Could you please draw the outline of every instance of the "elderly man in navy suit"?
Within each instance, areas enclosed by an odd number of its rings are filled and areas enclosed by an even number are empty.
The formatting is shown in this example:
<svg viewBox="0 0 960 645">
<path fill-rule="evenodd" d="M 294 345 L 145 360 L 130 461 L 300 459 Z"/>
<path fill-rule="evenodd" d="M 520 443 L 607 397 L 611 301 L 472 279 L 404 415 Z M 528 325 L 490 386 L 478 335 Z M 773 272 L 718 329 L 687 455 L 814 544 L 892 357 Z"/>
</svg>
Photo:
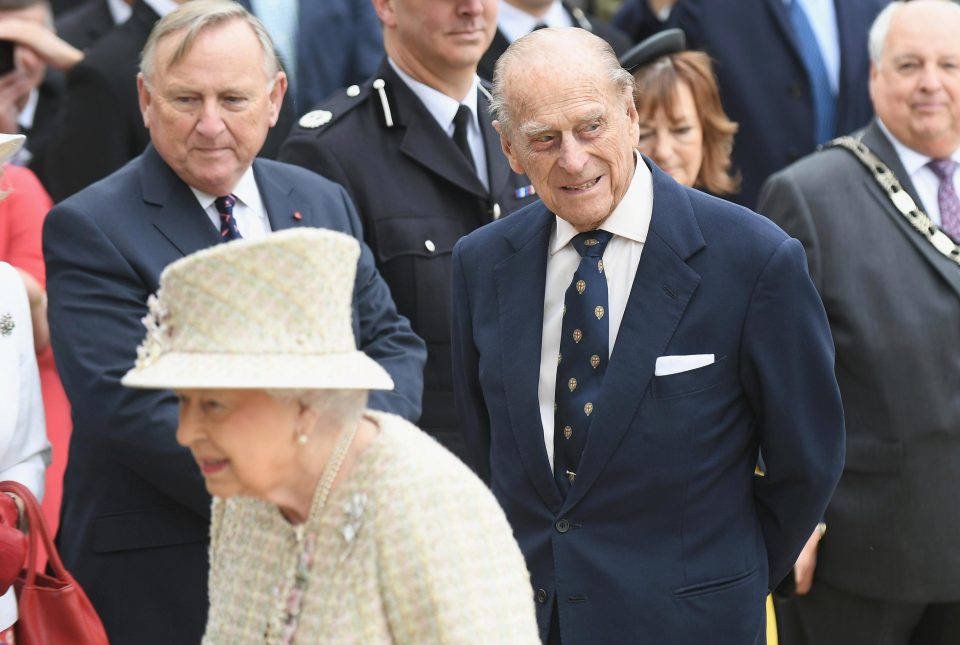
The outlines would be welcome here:
<svg viewBox="0 0 960 645">
<path fill-rule="evenodd" d="M 764 640 L 764 594 L 787 572 L 821 516 L 840 475 L 844 455 L 843 424 L 829 325 L 807 270 L 802 246 L 768 221 L 743 208 L 677 184 L 636 152 L 638 117 L 633 104 L 633 82 L 607 44 L 583 29 L 543 29 L 517 40 L 498 62 L 493 92 L 502 146 L 515 172 L 526 172 L 543 201 L 467 235 L 454 249 L 453 340 L 457 404 L 475 469 L 491 486 L 507 514 L 530 569 L 542 639 L 549 643 L 648 643 L 748 645 Z M 767 466 L 763 479 L 753 474 L 761 449 Z"/>
<path fill-rule="evenodd" d="M 228 0 L 193 0 L 159 21 L 147 43 L 138 80 L 140 106 L 152 143 L 143 154 L 112 175 L 64 201 L 50 212 L 44 231 L 44 251 L 48 269 L 51 333 L 58 366 L 73 408 L 74 428 L 65 480 L 60 546 L 64 561 L 85 588 L 115 644 L 198 643 L 206 620 L 207 547 L 210 499 L 190 454 L 175 442 L 178 408 L 172 393 L 124 389 L 119 378 L 133 365 L 149 295 L 157 290 L 159 275 L 167 264 L 201 248 L 239 237 L 256 240 L 278 229 L 302 226 L 325 227 L 362 237 L 357 213 L 343 189 L 306 170 L 255 158 L 278 114 L 286 82 L 263 26 L 241 6 Z M 354 333 L 362 349 L 390 372 L 398 389 L 370 399 L 371 406 L 415 419 L 419 416 L 425 347 L 394 308 L 388 289 L 375 269 L 370 250 L 363 248 L 354 289 Z M 290 289 L 297 289 L 298 275 L 289 275 Z"/>
</svg>

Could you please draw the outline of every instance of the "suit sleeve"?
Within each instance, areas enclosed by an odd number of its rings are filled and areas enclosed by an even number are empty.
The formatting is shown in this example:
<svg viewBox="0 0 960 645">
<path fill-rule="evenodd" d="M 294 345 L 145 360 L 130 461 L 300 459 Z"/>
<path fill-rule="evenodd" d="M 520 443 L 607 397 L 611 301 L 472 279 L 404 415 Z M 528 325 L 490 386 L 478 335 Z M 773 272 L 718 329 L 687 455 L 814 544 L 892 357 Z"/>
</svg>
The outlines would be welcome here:
<svg viewBox="0 0 960 645">
<path fill-rule="evenodd" d="M 758 212 L 766 216 L 776 223 L 787 233 L 801 242 L 806 253 L 809 271 L 814 282 L 821 292 L 822 267 L 816 230 L 814 226 L 809 205 L 804 193 L 793 177 L 788 173 L 779 173 L 774 175 L 763 184 L 758 204 Z"/>
<path fill-rule="evenodd" d="M 460 427 L 466 444 L 471 466 L 480 478 L 489 485 L 491 476 L 490 459 L 490 421 L 479 379 L 479 355 L 474 343 L 469 292 L 463 266 L 462 242 L 458 242 L 453 251 L 452 264 L 452 318 L 451 343 L 454 395 Z"/>
<path fill-rule="evenodd" d="M 802 246 L 795 240 L 787 239 L 772 254 L 755 285 L 744 326 L 741 362 L 741 378 L 750 403 L 757 417 L 761 450 L 766 464 L 766 476 L 756 479 L 754 495 L 769 562 L 769 584 L 772 589 L 791 569 L 801 549 L 822 516 L 840 477 L 844 460 L 844 437 L 843 414 L 839 391 L 834 372 L 834 348 L 828 322 L 820 299 L 808 275 Z"/>
<path fill-rule="evenodd" d="M 361 244 L 361 254 L 358 264 L 354 297 L 356 315 L 355 332 L 359 348 L 383 367 L 393 377 L 395 388 L 391 391 L 371 391 L 369 402 L 371 408 L 393 413 L 415 422 L 420 417 L 423 388 L 423 370 L 426 359 L 426 345 L 412 330 L 409 321 L 398 313 L 389 289 L 376 268 L 372 252 L 363 240 L 362 226 L 352 201 L 342 187 L 338 187 L 349 220 L 350 232 Z"/>
<path fill-rule="evenodd" d="M 44 151 L 31 165 L 56 203 L 112 173 L 143 150 L 131 150 L 134 138 L 129 131 L 129 127 L 140 127 L 140 122 L 131 124 L 119 112 L 122 101 L 109 81 L 94 65 L 81 62 L 67 76 L 67 88 L 54 130 Z M 133 79 L 127 79 L 129 92 L 136 92 Z"/>
<path fill-rule="evenodd" d="M 84 212 L 61 205 L 52 210 L 44 225 L 44 252 L 48 273 L 49 319 L 56 363 L 71 404 L 75 423 L 71 442 L 86 442 L 92 449 L 107 451 L 160 491 L 206 518 L 210 502 L 200 472 L 187 450 L 177 444 L 174 437 L 178 422 L 178 407 L 171 391 L 131 389 L 121 385 L 120 379 L 134 364 L 135 352 L 146 332 L 140 319 L 145 316 L 148 287 L 107 235 Z"/>
</svg>

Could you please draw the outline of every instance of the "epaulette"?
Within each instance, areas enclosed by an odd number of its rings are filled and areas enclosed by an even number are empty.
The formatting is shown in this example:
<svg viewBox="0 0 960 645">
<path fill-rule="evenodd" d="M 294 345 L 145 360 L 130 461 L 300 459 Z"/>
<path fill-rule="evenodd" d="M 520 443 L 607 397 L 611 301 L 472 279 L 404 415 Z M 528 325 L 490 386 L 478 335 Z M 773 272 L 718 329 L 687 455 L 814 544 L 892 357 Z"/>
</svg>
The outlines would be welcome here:
<svg viewBox="0 0 960 645">
<path fill-rule="evenodd" d="M 369 96 L 371 89 L 369 85 L 362 86 L 352 85 L 342 90 L 337 92 L 317 108 L 303 115 L 298 121 L 299 126 L 306 129 L 314 129 L 329 125 L 356 107 L 362 104 Z"/>
</svg>

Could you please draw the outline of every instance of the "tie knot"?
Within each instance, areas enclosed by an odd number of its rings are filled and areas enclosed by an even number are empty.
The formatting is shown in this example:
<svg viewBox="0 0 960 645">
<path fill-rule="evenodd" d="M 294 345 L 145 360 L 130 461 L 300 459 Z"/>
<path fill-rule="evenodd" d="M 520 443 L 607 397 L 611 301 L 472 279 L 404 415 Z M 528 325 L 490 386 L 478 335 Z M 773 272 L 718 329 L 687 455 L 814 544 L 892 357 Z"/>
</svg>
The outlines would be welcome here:
<svg viewBox="0 0 960 645">
<path fill-rule="evenodd" d="M 218 197 L 215 200 L 215 206 L 218 212 L 223 215 L 231 215 L 236 202 L 236 198 L 232 194 L 224 196 Z"/>
<path fill-rule="evenodd" d="M 953 180 L 952 179 L 957 166 L 957 162 L 950 158 L 946 158 L 944 159 L 935 159 L 929 162 L 929 166 L 937 176 L 941 182 Z"/>
<path fill-rule="evenodd" d="M 612 233 L 602 230 L 595 230 L 576 235 L 572 241 L 574 246 L 581 257 L 602 257 L 605 247 L 612 237 Z"/>
</svg>

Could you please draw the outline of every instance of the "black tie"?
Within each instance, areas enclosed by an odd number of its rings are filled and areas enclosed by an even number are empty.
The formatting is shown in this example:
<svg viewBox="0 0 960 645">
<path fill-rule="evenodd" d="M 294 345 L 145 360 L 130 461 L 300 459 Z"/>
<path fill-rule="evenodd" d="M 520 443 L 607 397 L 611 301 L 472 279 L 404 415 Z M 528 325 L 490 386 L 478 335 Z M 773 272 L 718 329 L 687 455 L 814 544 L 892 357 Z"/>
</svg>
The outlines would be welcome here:
<svg viewBox="0 0 960 645">
<path fill-rule="evenodd" d="M 468 140 L 467 135 L 470 120 L 472 116 L 470 109 L 461 103 L 454 118 L 454 127 L 453 140 L 457 146 L 464 155 L 472 168 L 476 170 L 475 164 Z"/>
</svg>

